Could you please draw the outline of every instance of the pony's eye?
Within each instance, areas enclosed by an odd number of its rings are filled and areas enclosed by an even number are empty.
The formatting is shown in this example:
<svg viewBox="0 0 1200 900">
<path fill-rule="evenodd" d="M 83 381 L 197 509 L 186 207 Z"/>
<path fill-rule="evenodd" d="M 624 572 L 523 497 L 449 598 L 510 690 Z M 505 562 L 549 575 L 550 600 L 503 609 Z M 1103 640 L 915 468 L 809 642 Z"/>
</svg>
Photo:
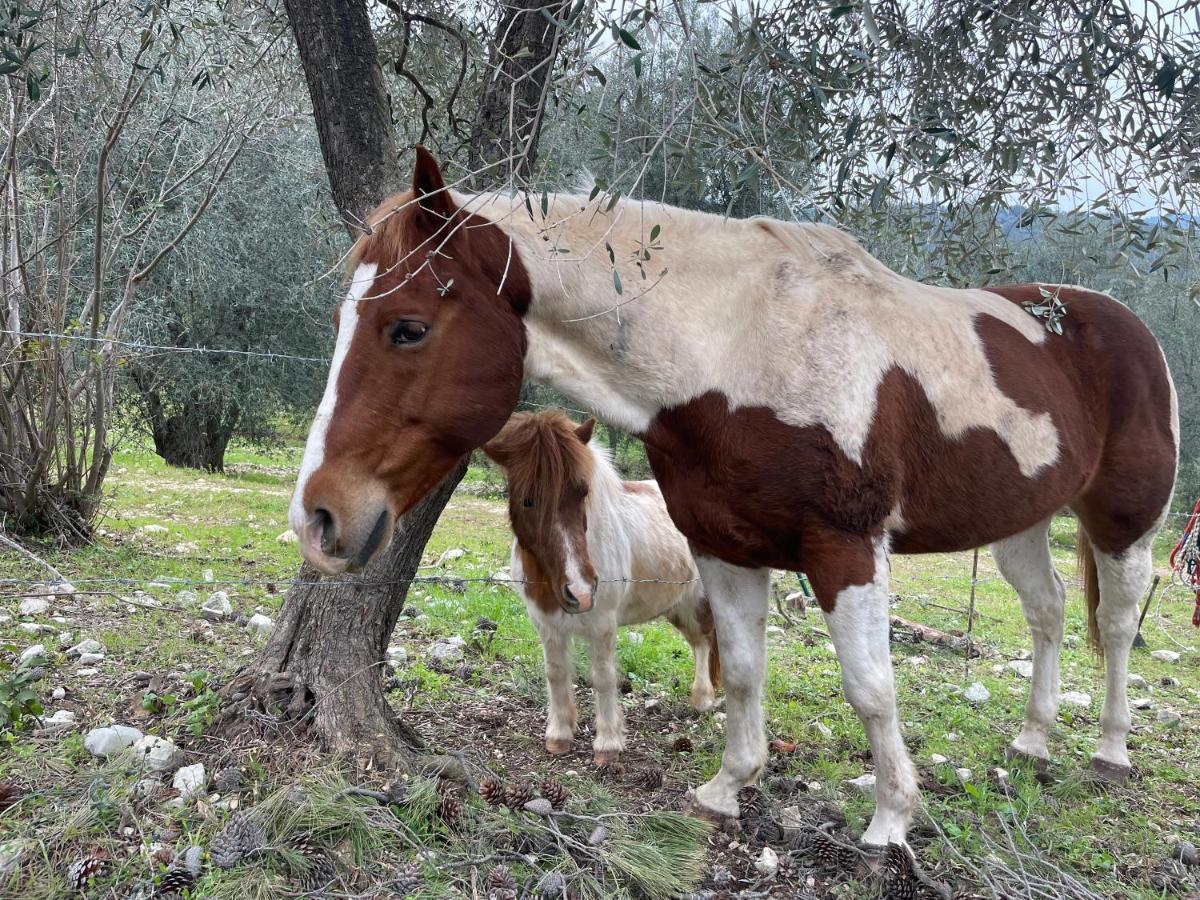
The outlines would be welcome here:
<svg viewBox="0 0 1200 900">
<path fill-rule="evenodd" d="M 525 498 L 523 501 L 523 506 L 526 508 L 531 508 L 534 506 L 534 502 L 532 498 Z"/>
<path fill-rule="evenodd" d="M 415 344 L 424 339 L 429 329 L 427 325 L 421 322 L 413 320 L 401 320 L 392 327 L 391 338 L 393 344 L 402 345 Z"/>
</svg>

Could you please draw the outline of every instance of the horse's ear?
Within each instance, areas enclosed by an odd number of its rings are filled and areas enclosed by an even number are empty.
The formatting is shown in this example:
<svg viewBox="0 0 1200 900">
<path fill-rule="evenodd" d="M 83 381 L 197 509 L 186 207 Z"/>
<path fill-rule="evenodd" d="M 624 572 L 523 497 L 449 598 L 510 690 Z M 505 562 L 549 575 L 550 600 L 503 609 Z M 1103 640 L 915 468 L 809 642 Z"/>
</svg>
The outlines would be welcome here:
<svg viewBox="0 0 1200 900">
<path fill-rule="evenodd" d="M 447 189 L 440 169 L 434 157 L 424 146 L 418 145 L 416 149 L 416 159 L 413 176 L 413 192 L 422 211 L 430 214 L 436 218 L 431 224 L 438 228 L 455 213 L 456 207 Z"/>
<path fill-rule="evenodd" d="M 579 425 L 575 430 L 576 435 L 582 443 L 587 444 L 591 439 L 597 421 L 594 417 L 589 417 L 586 421 Z"/>
</svg>

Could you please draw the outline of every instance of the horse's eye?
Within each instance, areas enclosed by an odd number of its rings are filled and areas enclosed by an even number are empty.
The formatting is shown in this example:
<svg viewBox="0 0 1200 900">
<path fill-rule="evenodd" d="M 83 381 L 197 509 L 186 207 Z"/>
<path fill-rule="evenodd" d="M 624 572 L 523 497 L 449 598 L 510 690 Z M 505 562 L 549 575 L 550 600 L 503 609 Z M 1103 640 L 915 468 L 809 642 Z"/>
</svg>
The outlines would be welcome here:
<svg viewBox="0 0 1200 900">
<path fill-rule="evenodd" d="M 392 344 L 401 345 L 415 344 L 424 339 L 429 329 L 427 325 L 421 322 L 413 320 L 401 320 L 394 325 L 391 334 Z"/>
<path fill-rule="evenodd" d="M 523 501 L 523 506 L 526 508 L 531 508 L 535 505 L 533 499 L 529 498 L 525 498 Z"/>
</svg>

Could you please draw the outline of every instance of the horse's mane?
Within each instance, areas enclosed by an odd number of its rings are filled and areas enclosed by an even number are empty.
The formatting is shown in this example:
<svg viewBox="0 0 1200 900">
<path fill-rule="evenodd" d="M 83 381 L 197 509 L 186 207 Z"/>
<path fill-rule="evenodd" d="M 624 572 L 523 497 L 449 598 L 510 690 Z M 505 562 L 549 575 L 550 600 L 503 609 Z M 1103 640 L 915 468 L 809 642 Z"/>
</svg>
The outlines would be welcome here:
<svg viewBox="0 0 1200 900">
<path fill-rule="evenodd" d="M 413 223 L 419 209 L 413 192 L 409 190 L 390 197 L 373 210 L 367 217 L 363 234 L 358 237 L 346 259 L 346 272 L 351 275 L 364 260 L 395 265 L 414 250 L 415 236 L 418 232 Z"/>
<path fill-rule="evenodd" d="M 576 433 L 577 424 L 561 411 L 553 410 L 539 413 L 516 412 L 497 436 L 484 447 L 485 452 L 503 467 L 509 481 L 509 496 L 522 502 L 532 501 L 533 513 L 541 525 L 548 524 L 567 485 L 574 481 L 590 482 L 596 466 L 596 460 L 588 446 L 581 441 Z"/>
</svg>

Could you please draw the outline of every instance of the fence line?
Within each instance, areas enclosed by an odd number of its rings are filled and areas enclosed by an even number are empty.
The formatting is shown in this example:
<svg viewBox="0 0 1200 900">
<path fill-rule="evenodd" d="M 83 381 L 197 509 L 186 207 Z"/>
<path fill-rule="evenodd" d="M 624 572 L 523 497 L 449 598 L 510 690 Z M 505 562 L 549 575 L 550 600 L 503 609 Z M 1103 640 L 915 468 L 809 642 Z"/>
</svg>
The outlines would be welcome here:
<svg viewBox="0 0 1200 900">
<path fill-rule="evenodd" d="M 67 333 L 43 332 L 33 332 L 5 329 L 0 329 L 0 334 L 19 337 L 32 340 L 60 340 L 101 345 L 108 345 L 132 349 L 148 355 L 167 353 L 226 355 L 277 360 L 329 364 L 330 357 L 311 357 L 268 351 L 259 351 L 187 346 L 158 345 L 120 339 Z"/>
</svg>

